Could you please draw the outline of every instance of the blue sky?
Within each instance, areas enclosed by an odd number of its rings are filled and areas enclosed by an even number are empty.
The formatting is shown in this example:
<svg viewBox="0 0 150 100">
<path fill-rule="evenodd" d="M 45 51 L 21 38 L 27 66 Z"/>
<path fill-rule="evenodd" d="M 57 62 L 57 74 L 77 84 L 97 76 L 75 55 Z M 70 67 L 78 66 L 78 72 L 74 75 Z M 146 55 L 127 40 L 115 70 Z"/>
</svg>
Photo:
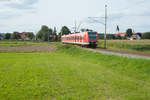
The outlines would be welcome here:
<svg viewBox="0 0 150 100">
<path fill-rule="evenodd" d="M 125 32 L 127 28 L 133 28 L 135 32 L 143 32 L 150 31 L 150 0 L 0 0 L 0 32 L 7 32 L 20 31 L 18 32 L 27 31 L 32 31 L 36 33 L 40 29 L 41 25 L 47 25 L 52 28 L 57 26 L 58 31 L 59 31 L 61 27 L 65 25 L 68 26 L 72 31 L 74 25 L 75 19 L 77 22 L 77 24 L 82 23 L 80 28 L 89 28 L 95 30 L 99 32 L 104 32 L 104 25 L 97 23 L 90 19 L 87 18 L 90 17 L 103 17 L 104 15 L 104 7 L 106 3 L 108 6 L 108 32 L 111 33 L 115 33 L 116 31 L 116 26 L 119 25 L 120 29 L 121 32 Z M 104 19 L 100 18 L 101 19 L 93 19 L 95 20 L 99 20 L 100 22 L 104 22 Z"/>
</svg>

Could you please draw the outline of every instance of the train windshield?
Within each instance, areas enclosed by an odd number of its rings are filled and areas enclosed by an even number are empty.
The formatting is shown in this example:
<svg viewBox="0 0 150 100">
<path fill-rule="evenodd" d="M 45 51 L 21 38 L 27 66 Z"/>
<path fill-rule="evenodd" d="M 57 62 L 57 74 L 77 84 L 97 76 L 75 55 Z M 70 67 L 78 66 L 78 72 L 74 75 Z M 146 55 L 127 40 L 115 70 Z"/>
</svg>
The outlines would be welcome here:
<svg viewBox="0 0 150 100">
<path fill-rule="evenodd" d="M 89 40 L 92 41 L 96 41 L 96 32 L 88 32 Z"/>
</svg>

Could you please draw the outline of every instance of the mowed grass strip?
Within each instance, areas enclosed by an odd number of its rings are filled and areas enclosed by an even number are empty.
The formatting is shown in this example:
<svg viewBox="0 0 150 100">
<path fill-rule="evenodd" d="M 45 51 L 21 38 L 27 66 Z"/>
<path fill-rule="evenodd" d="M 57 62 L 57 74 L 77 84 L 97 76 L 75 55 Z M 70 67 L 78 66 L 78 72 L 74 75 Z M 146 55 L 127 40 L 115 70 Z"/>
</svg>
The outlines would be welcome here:
<svg viewBox="0 0 150 100">
<path fill-rule="evenodd" d="M 112 50 L 119 51 L 132 52 L 141 53 L 150 54 L 150 40 L 131 40 L 133 41 L 129 40 L 107 40 L 107 49 Z M 104 41 L 102 40 L 100 40 L 98 46 L 103 48 L 104 46 Z"/>
<path fill-rule="evenodd" d="M 53 53 L 0 53 L 0 100 L 150 100 L 150 61 L 146 60 L 138 59 L 131 59 L 110 55 L 105 55 L 88 51 L 82 50 L 77 47 L 69 45 L 58 45 L 57 52 Z"/>
<path fill-rule="evenodd" d="M 20 41 L 0 41 L 0 47 L 14 47 L 27 46 L 46 46 L 50 45 L 48 43 L 44 43 L 40 42 L 42 43 L 38 42 L 34 42 Z"/>
</svg>

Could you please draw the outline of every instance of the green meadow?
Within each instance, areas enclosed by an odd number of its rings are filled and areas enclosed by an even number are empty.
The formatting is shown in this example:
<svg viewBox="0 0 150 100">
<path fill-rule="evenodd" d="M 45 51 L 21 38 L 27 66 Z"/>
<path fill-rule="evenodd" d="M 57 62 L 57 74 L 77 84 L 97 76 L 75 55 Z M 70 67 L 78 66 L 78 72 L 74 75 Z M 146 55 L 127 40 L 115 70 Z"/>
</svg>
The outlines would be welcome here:
<svg viewBox="0 0 150 100">
<path fill-rule="evenodd" d="M 129 52 L 141 53 L 150 54 L 150 40 L 131 40 L 133 41 L 129 40 L 107 40 L 107 49 L 110 50 L 120 51 Z M 104 40 L 100 40 L 98 46 L 103 48 L 104 46 Z"/>
<path fill-rule="evenodd" d="M 111 55 L 107 55 L 96 53 L 90 51 L 84 50 L 78 47 L 70 45 L 55 44 L 51 44 L 48 46 L 55 45 L 58 49 L 52 53 L 41 53 L 37 52 L 31 53 L 0 53 L 0 100 L 150 100 L 150 61 L 142 59 L 132 59 Z"/>
<path fill-rule="evenodd" d="M 8 40 L 6 41 L 0 41 L 0 47 L 14 47 L 27 46 L 48 46 L 49 44 L 45 42 L 46 43 L 40 42 L 34 42 L 20 41 L 12 41 Z"/>
</svg>

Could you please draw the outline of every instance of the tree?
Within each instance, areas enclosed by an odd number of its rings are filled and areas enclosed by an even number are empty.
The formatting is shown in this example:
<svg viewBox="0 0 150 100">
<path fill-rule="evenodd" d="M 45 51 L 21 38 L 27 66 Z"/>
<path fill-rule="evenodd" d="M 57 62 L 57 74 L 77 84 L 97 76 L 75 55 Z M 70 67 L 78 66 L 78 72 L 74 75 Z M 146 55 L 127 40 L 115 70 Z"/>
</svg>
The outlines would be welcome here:
<svg viewBox="0 0 150 100">
<path fill-rule="evenodd" d="M 61 35 L 67 35 L 71 33 L 71 32 L 67 26 L 63 26 L 61 30 Z"/>
<path fill-rule="evenodd" d="M 12 36 L 10 37 L 13 39 L 20 39 L 20 37 L 19 32 L 13 32 Z"/>
<path fill-rule="evenodd" d="M 41 32 L 42 36 L 42 40 L 44 41 L 48 41 L 49 39 L 49 28 L 47 26 L 43 25 L 40 32 Z"/>
<path fill-rule="evenodd" d="M 142 39 L 150 39 L 150 32 L 147 32 L 142 35 Z"/>
<path fill-rule="evenodd" d="M 58 41 L 61 41 L 61 36 L 62 36 L 61 32 L 60 32 L 57 37 Z"/>
<path fill-rule="evenodd" d="M 83 32 L 87 31 L 86 30 L 82 28 L 80 31 Z"/>
<path fill-rule="evenodd" d="M 115 34 L 107 34 L 107 38 L 108 40 L 115 39 L 116 39 L 114 35 Z M 104 34 L 99 34 L 98 37 L 99 35 L 99 39 L 104 39 Z"/>
<path fill-rule="evenodd" d="M 6 33 L 5 35 L 5 39 L 10 39 L 11 37 L 11 33 Z"/>
<path fill-rule="evenodd" d="M 115 38 L 117 39 L 121 39 L 123 38 L 119 35 Z"/>
<path fill-rule="evenodd" d="M 132 29 L 130 28 L 126 30 L 126 36 L 130 38 L 133 34 Z"/>
<path fill-rule="evenodd" d="M 44 25 L 43 25 L 40 30 L 37 34 L 36 38 L 37 36 L 37 38 L 42 40 L 45 41 L 49 41 L 50 39 L 51 34 L 52 36 L 52 32 L 53 30 L 48 28 L 48 26 Z"/>
<path fill-rule="evenodd" d="M 63 26 L 61 29 L 61 31 L 58 35 L 58 41 L 61 41 L 61 36 L 63 35 L 67 35 L 71 33 L 71 32 L 67 26 Z"/>
<path fill-rule="evenodd" d="M 57 34 L 56 26 L 55 28 L 54 26 L 53 34 Z"/>
<path fill-rule="evenodd" d="M 31 40 L 34 39 L 35 36 L 33 32 L 32 32 L 28 34 L 28 38 Z"/>
<path fill-rule="evenodd" d="M 91 32 L 94 30 L 90 29 L 84 29 L 84 28 L 79 31 L 84 32 L 90 31 Z"/>
<path fill-rule="evenodd" d="M 53 29 L 49 28 L 49 33 L 48 34 L 50 42 L 51 40 L 52 42 L 52 37 Z"/>
<path fill-rule="evenodd" d="M 108 34 L 107 37 L 108 40 L 115 39 L 115 38 L 114 34 Z"/>
</svg>

